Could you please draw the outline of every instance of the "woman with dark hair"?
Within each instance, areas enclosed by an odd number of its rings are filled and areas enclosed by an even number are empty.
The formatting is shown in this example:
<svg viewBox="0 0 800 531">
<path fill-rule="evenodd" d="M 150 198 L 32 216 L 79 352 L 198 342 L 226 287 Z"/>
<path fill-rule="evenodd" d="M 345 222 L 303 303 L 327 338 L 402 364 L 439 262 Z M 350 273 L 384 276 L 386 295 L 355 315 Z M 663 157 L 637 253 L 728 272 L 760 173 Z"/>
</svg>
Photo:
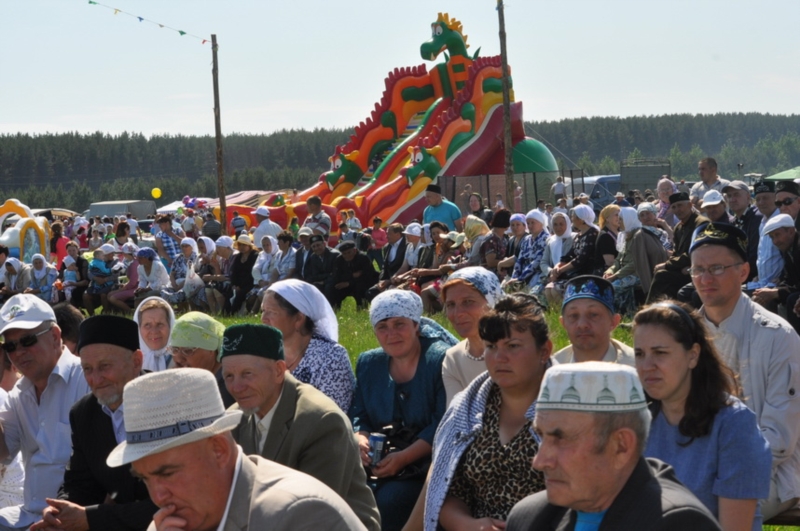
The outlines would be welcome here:
<svg viewBox="0 0 800 531">
<path fill-rule="evenodd" d="M 644 455 L 662 460 L 673 466 L 678 479 L 692 491 L 718 519 L 724 531 L 760 531 L 762 520 L 758 501 L 769 496 L 772 460 L 771 451 L 758 426 L 755 414 L 734 395 L 735 375 L 722 361 L 700 315 L 680 303 L 665 301 L 646 307 L 634 316 L 634 342 L 637 371 L 651 403 L 652 423 Z"/>
<path fill-rule="evenodd" d="M 468 195 L 469 214 L 477 217 L 483 220 L 487 225 L 491 225 L 494 214 L 492 210 L 485 207 L 481 194 L 474 192 Z"/>
<path fill-rule="evenodd" d="M 120 254 L 116 257 L 120 260 L 123 260 L 123 254 L 122 247 L 130 241 L 130 225 L 125 221 L 121 221 L 117 224 L 113 238 L 110 239 L 109 243 L 114 246 L 115 250 Z"/>
<path fill-rule="evenodd" d="M 511 213 L 506 209 L 501 209 L 494 213 L 490 235 L 481 243 L 480 250 L 480 265 L 492 271 L 496 272 L 498 264 L 507 256 L 507 241 L 505 237 L 505 232 L 509 228 Z"/>
<path fill-rule="evenodd" d="M 479 334 L 485 345 L 485 360 L 488 371 L 477 377 L 461 394 L 457 395 L 441 421 L 435 437 L 433 461 L 426 502 L 424 530 L 449 529 L 505 529 L 505 521 L 513 506 L 521 499 L 545 488 L 543 474 L 529 466 L 538 449 L 538 442 L 531 430 L 536 400 L 543 377 L 551 362 L 552 343 L 544 313 L 535 298 L 526 294 L 514 294 L 501 300 L 479 320 Z"/>
<path fill-rule="evenodd" d="M 328 396 L 346 413 L 350 406 L 355 385 L 355 379 L 347 350 L 338 343 L 338 323 L 331 305 L 320 291 L 314 285 L 295 279 L 287 279 L 273 283 L 269 286 L 262 300 L 262 323 L 277 328 L 283 334 L 284 355 L 288 371 L 300 381 L 313 386 Z"/>
<path fill-rule="evenodd" d="M 60 269 L 63 260 L 67 255 L 66 245 L 71 240 L 63 235 L 63 224 L 59 221 L 55 221 L 51 226 L 52 236 L 50 242 L 50 262 L 56 261 L 56 268 Z"/>
</svg>

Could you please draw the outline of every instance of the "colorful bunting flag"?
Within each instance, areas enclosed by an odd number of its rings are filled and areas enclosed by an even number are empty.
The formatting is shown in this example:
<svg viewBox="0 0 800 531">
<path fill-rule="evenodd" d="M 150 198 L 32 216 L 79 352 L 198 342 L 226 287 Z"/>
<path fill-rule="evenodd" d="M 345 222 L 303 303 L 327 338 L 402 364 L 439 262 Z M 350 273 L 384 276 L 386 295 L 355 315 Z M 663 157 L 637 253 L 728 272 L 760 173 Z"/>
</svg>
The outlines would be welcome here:
<svg viewBox="0 0 800 531">
<path fill-rule="evenodd" d="M 170 27 L 163 24 L 152 21 L 143 17 L 134 15 L 117 8 L 112 7 L 101 3 L 95 0 L 88 0 L 88 4 L 100 6 L 113 11 L 113 14 L 116 15 L 121 13 L 137 19 L 140 22 L 147 22 L 158 26 L 159 28 L 172 30 L 182 36 L 189 36 L 201 41 L 202 46 L 203 45 L 210 41 L 207 39 L 188 33 L 185 31 Z"/>
</svg>

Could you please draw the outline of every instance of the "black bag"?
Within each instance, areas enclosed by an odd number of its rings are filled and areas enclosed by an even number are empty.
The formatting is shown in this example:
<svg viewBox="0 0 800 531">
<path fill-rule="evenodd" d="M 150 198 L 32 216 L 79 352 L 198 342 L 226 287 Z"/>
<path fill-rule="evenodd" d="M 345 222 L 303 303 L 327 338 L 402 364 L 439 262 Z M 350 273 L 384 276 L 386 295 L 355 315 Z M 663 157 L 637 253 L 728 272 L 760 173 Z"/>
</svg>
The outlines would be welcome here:
<svg viewBox="0 0 800 531">
<path fill-rule="evenodd" d="M 410 427 L 391 424 L 378 431 L 387 437 L 383 450 L 381 458 L 385 457 L 388 453 L 405 450 L 418 439 L 416 431 Z M 408 465 L 395 476 L 388 478 L 381 478 L 384 480 L 398 480 L 421 479 L 426 478 L 431 464 L 432 459 L 430 455 L 414 462 Z"/>
</svg>

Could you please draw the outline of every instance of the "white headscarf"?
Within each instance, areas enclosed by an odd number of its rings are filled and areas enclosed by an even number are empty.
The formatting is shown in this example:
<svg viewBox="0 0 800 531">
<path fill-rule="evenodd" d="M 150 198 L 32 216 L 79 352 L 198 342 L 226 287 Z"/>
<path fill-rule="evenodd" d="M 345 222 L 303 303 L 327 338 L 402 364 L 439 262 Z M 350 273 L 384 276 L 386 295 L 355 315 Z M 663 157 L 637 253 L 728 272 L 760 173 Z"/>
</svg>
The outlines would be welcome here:
<svg viewBox="0 0 800 531">
<path fill-rule="evenodd" d="M 572 233 L 572 225 L 568 215 L 563 212 L 557 212 L 553 214 L 553 221 L 558 215 L 564 218 L 566 222 L 566 229 L 563 235 L 559 236 L 554 233 L 550 237 L 547 242 L 547 244 L 551 252 L 551 258 L 554 263 L 558 263 L 562 256 L 563 242 L 565 238 L 571 237 Z"/>
<path fill-rule="evenodd" d="M 148 347 L 142 335 L 141 331 L 139 331 L 139 340 L 140 348 L 143 354 L 143 362 L 142 369 L 148 371 L 155 372 L 165 370 L 169 367 L 172 358 L 169 352 L 169 340 L 164 348 L 157 350 L 153 350 Z M 152 296 L 143 300 L 134 314 L 133 320 L 139 325 L 140 309 L 147 301 L 156 300 L 163 302 L 162 307 L 167 310 L 169 318 L 169 329 L 166 336 L 170 337 L 175 324 L 175 316 L 171 305 L 158 296 Z"/>
<path fill-rule="evenodd" d="M 415 293 L 411 291 L 395 289 L 385 291 L 377 296 L 371 303 L 370 312 L 370 320 L 373 328 L 382 320 L 399 317 L 407 318 L 418 324 L 422 317 L 423 307 L 421 298 Z"/>
<path fill-rule="evenodd" d="M 14 274 L 9 274 L 8 270 L 6 269 L 5 275 L 9 285 L 7 287 L 14 289 L 17 289 L 16 283 L 18 281 L 21 268 L 21 262 L 16 258 L 12 257 L 8 257 L 5 262 L 5 265 L 11 265 L 15 271 Z"/>
<path fill-rule="evenodd" d="M 624 250 L 627 240 L 633 232 L 642 226 L 638 216 L 637 209 L 630 207 L 621 207 L 620 212 L 620 218 L 624 228 L 624 232 L 622 231 L 618 234 L 617 241 L 617 249 L 620 253 Z"/>
<path fill-rule="evenodd" d="M 300 312 L 311 319 L 315 324 L 314 331 L 333 341 L 338 343 L 338 322 L 335 314 L 330 304 L 324 296 L 314 285 L 295 279 L 287 279 L 271 284 L 267 291 L 276 293 L 282 297 Z"/>
<path fill-rule="evenodd" d="M 180 245 L 180 246 L 187 245 L 191 246 L 195 255 L 197 255 L 199 251 L 198 252 L 198 247 L 196 242 L 194 238 L 186 237 L 181 240 Z"/>
<path fill-rule="evenodd" d="M 497 276 L 486 268 L 482 267 L 466 267 L 452 273 L 443 287 L 443 290 L 449 282 L 455 279 L 461 279 L 470 283 L 486 300 L 489 307 L 494 308 L 495 304 L 504 294 Z"/>
<path fill-rule="evenodd" d="M 45 258 L 42 254 L 36 253 L 31 258 L 31 264 L 37 259 L 41 259 L 43 264 L 41 269 L 36 269 L 35 265 L 32 267 L 35 280 L 42 280 L 47 274 L 48 270 L 48 266 L 47 262 Z"/>
<path fill-rule="evenodd" d="M 574 215 L 583 221 L 591 227 L 596 228 L 594 229 L 599 230 L 599 228 L 594 222 L 596 218 L 596 215 L 593 209 L 588 205 L 583 204 L 579 204 L 573 208 Z"/>
<path fill-rule="evenodd" d="M 203 241 L 205 246 L 206 250 L 205 256 L 211 256 L 216 249 L 216 245 L 214 241 L 210 238 L 205 236 L 202 236 L 198 238 L 199 241 Z"/>
</svg>

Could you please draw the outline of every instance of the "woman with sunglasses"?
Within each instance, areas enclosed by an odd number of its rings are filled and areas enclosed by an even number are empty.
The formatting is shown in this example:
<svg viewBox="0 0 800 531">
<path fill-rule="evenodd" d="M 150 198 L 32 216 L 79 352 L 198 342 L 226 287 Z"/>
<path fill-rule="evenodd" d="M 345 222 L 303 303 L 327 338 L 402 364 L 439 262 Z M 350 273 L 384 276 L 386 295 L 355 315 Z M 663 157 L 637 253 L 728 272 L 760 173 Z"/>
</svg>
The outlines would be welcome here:
<svg viewBox="0 0 800 531">
<path fill-rule="evenodd" d="M 772 461 L 772 454 L 752 411 L 734 396 L 735 377 L 732 371 L 722 362 L 699 314 L 678 303 L 666 301 L 645 308 L 634 316 L 634 340 L 636 368 L 651 405 L 652 422 L 644 456 L 657 458 L 672 465 L 679 480 L 697 496 L 718 519 L 724 531 L 760 531 L 762 520 L 758 501 L 769 496 Z"/>
</svg>

